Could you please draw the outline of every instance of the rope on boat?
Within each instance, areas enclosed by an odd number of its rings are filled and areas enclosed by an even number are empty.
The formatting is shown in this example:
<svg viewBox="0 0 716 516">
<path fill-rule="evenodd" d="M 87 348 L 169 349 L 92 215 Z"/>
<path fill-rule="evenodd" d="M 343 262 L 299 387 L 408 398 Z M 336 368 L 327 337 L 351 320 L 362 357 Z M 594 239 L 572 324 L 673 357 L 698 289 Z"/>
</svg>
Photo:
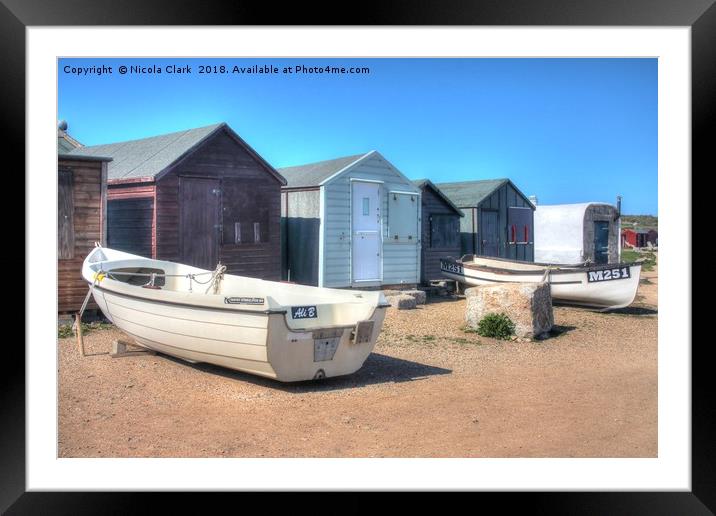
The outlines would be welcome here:
<svg viewBox="0 0 716 516">
<path fill-rule="evenodd" d="M 118 275 L 132 276 L 149 277 L 155 276 L 156 277 L 184 277 L 205 275 L 210 274 L 214 274 L 214 271 L 200 273 L 186 274 L 176 274 L 154 273 L 125 272 L 119 271 L 99 271 L 98 274 L 103 274 L 111 278 L 111 276 Z"/>
<path fill-rule="evenodd" d="M 211 278 L 210 283 L 205 292 L 206 295 L 213 286 L 214 290 L 213 294 L 217 294 L 218 292 L 220 282 L 223 278 L 224 273 L 227 267 L 219 263 L 216 268 Z"/>
<path fill-rule="evenodd" d="M 549 266 L 546 266 L 544 274 L 541 280 L 541 283 L 546 283 L 544 282 L 550 283 L 551 278 L 550 275 L 551 271 L 561 269 L 559 268 L 561 267 L 557 266 L 547 265 Z"/>
<path fill-rule="evenodd" d="M 95 286 L 105 276 L 116 281 L 121 281 L 114 276 L 146 277 L 150 280 L 143 286 L 153 286 L 157 277 L 169 278 L 173 277 L 189 279 L 189 292 L 193 291 L 192 286 L 193 282 L 203 285 L 209 285 L 204 293 L 208 293 L 211 288 L 214 287 L 214 293 L 218 293 L 219 284 L 227 267 L 219 263 L 214 271 L 209 271 L 200 273 L 178 274 L 154 273 L 127 272 L 119 271 L 105 271 L 101 270 L 95 273 L 94 282 Z M 196 277 L 205 275 L 212 275 L 207 281 L 200 281 Z M 92 290 L 91 286 L 82 309 L 87 302 Z"/>
</svg>

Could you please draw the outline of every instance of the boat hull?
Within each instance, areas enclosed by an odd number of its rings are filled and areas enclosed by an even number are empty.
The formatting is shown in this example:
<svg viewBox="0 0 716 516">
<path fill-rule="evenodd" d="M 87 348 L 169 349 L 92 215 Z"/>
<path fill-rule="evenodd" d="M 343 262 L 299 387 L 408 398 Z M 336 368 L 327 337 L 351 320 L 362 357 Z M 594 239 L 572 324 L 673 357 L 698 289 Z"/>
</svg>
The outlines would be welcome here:
<svg viewBox="0 0 716 516">
<path fill-rule="evenodd" d="M 510 261 L 500 260 L 503 266 L 495 266 L 496 260 L 489 260 L 490 266 L 469 261 L 463 262 L 458 260 L 442 259 L 441 270 L 446 277 L 468 285 L 493 285 L 506 282 L 511 283 L 539 283 L 545 281 L 549 283 L 552 299 L 558 302 L 607 309 L 624 308 L 633 302 L 638 288 L 641 264 L 617 264 L 598 266 L 582 266 L 552 267 L 546 264 L 534 265 L 523 262 L 511 262 L 522 269 L 511 268 Z"/>
<path fill-rule="evenodd" d="M 293 321 L 293 310 L 264 307 L 244 308 L 229 305 L 199 306 L 183 302 L 140 287 L 127 287 L 107 279 L 90 282 L 95 300 L 107 319 L 133 339 L 139 346 L 195 363 L 208 363 L 285 382 L 300 381 L 351 374 L 360 369 L 371 352 L 380 333 L 387 305 L 379 303 L 352 324 L 344 318 L 336 324 L 308 325 L 303 320 Z M 264 282 L 285 289 L 293 286 L 280 283 Z M 360 339 L 356 337 L 359 324 L 362 328 Z M 86 273 L 85 279 L 92 279 Z"/>
</svg>

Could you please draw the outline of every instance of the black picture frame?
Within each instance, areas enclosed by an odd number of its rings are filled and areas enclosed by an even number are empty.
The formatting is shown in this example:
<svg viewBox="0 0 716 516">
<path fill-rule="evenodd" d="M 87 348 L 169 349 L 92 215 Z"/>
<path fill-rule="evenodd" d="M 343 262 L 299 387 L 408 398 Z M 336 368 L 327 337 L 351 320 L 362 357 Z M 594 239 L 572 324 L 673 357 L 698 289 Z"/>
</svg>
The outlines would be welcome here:
<svg viewBox="0 0 716 516">
<path fill-rule="evenodd" d="M 434 25 L 691 26 L 692 58 L 692 170 L 703 176 L 714 168 L 709 135 L 716 119 L 716 7 L 713 0 L 643 0 L 573 1 L 566 0 L 438 1 L 364 3 L 349 16 L 340 15 L 319 5 L 277 5 L 268 3 L 126 0 L 122 1 L 92 0 L 2 0 L 0 7 L 0 51 L 3 76 L 0 82 L 0 99 L 6 133 L 4 141 L 5 157 L 14 163 L 5 170 L 25 170 L 25 27 L 40 25 L 276 25 L 293 24 L 360 25 Z M 124 514 L 142 512 L 160 495 L 166 512 L 173 506 L 182 508 L 179 512 L 211 513 L 225 506 L 227 496 L 191 498 L 181 493 L 127 493 L 25 492 L 25 352 L 16 339 L 4 345 L 0 381 L 0 510 L 12 514 Z M 708 340 L 700 347 L 692 345 L 692 492 L 530 493 L 480 494 L 501 504 L 501 511 L 522 508 L 541 514 L 712 514 L 716 509 L 716 430 L 708 354 Z M 352 512 L 370 510 L 372 503 L 357 499 L 347 503 Z M 422 495 L 405 500 L 404 511 L 424 504 Z M 2 262 L 16 269 L 20 266 L 16 254 Z M 15 171 L 14 178 L 24 192 L 23 176 Z M 14 238 L 18 254 L 25 248 Z M 245 497 L 241 504 L 251 504 Z M 36 238 L 26 233 L 23 238 Z"/>
</svg>

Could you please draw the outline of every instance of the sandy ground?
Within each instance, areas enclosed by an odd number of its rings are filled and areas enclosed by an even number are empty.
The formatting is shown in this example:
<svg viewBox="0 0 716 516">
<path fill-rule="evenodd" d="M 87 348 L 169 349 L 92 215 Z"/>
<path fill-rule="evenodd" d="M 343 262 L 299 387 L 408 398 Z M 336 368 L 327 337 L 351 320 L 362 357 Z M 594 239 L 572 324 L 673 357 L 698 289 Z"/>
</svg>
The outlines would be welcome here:
<svg viewBox="0 0 716 516">
<path fill-rule="evenodd" d="M 569 307 L 555 307 L 556 337 L 532 342 L 499 342 L 462 331 L 464 300 L 434 302 L 411 311 L 389 310 L 376 348 L 361 370 L 351 376 L 297 384 L 284 384 L 212 366 L 188 364 L 163 355 L 110 358 L 107 354 L 113 340 L 124 335 L 115 329 L 92 332 L 84 337 L 89 356 L 80 357 L 73 338 L 59 339 L 59 457 L 655 457 L 657 453 L 657 274 L 645 271 L 636 304 L 617 313 L 601 313 Z"/>
</svg>

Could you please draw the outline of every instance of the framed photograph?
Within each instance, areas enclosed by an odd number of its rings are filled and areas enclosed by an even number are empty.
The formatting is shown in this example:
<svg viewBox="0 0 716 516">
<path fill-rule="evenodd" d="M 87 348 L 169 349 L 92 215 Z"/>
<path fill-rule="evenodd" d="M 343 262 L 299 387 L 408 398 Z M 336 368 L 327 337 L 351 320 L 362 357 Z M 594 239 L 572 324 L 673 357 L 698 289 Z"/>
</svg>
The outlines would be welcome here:
<svg viewBox="0 0 716 516">
<path fill-rule="evenodd" d="M 109 501 L 131 512 L 138 502 L 121 491 L 531 491 L 526 499 L 559 513 L 578 503 L 617 513 L 702 513 L 716 506 L 705 356 L 692 346 L 691 265 L 691 169 L 704 166 L 716 71 L 716 9 L 707 1 L 668 6 L 542 5 L 517 9 L 453 4 L 378 11 L 354 24 L 261 26 L 267 15 L 155 2 L 137 11 L 88 3 L 61 14 L 43 2 L 5 3 L 1 32 L 8 57 L 3 95 L 13 147 L 27 149 L 18 166 L 26 171 L 26 348 L 7 363 L 2 510 L 33 513 L 50 503 L 66 512 L 93 512 Z"/>
</svg>

